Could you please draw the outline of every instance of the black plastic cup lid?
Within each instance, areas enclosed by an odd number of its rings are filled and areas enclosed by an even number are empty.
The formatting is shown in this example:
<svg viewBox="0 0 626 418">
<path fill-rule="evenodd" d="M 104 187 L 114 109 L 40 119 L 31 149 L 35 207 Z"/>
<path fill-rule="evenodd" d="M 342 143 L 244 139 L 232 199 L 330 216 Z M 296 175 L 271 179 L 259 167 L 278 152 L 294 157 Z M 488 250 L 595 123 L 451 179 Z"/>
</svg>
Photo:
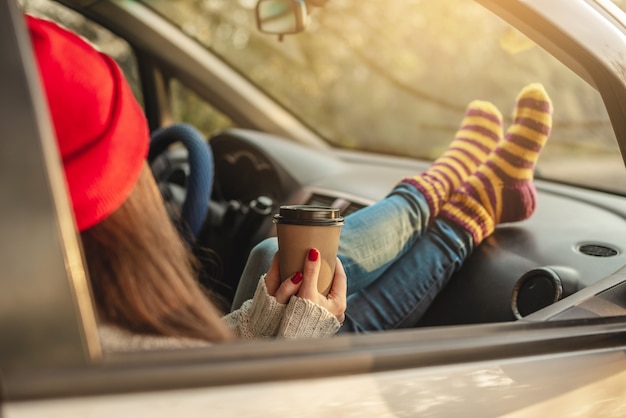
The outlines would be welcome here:
<svg viewBox="0 0 626 418">
<path fill-rule="evenodd" d="M 344 225 L 344 219 L 340 214 L 340 210 L 336 208 L 308 205 L 290 205 L 288 206 L 280 206 L 278 214 L 274 215 L 274 223 L 280 224 L 303 225 L 332 226 Z"/>
</svg>

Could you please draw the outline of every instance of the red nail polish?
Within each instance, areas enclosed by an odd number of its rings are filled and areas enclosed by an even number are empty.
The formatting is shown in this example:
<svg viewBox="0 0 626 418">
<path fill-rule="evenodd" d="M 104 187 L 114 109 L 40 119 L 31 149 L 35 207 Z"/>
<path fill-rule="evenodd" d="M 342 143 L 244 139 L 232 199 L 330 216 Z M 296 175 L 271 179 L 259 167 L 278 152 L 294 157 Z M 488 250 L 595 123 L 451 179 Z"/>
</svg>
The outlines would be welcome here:
<svg viewBox="0 0 626 418">
<path fill-rule="evenodd" d="M 319 251 L 315 249 L 310 249 L 309 253 L 308 254 L 308 260 L 311 261 L 317 261 L 319 256 Z"/>
<path fill-rule="evenodd" d="M 301 282 L 303 278 L 303 274 L 300 272 L 296 272 L 292 278 L 291 279 L 291 280 L 293 284 L 297 284 Z"/>
</svg>

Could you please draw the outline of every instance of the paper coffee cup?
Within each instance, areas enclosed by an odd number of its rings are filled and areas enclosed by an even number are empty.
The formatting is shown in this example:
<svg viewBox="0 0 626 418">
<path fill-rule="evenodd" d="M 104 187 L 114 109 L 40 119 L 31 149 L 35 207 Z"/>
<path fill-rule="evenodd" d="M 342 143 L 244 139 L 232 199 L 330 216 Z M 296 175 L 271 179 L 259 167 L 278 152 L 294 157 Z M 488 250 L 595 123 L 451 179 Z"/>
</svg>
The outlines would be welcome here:
<svg viewBox="0 0 626 418">
<path fill-rule="evenodd" d="M 329 293 L 334 275 L 341 228 L 344 223 L 344 219 L 340 214 L 340 210 L 335 208 L 307 205 L 292 205 L 290 206 L 280 206 L 279 213 L 274 216 L 274 223 L 276 224 L 279 249 L 279 266 L 281 280 L 286 280 L 298 272 L 302 272 L 304 263 L 310 249 L 315 248 L 320 252 L 321 264 L 318 282 L 318 291 L 325 295 Z"/>
</svg>

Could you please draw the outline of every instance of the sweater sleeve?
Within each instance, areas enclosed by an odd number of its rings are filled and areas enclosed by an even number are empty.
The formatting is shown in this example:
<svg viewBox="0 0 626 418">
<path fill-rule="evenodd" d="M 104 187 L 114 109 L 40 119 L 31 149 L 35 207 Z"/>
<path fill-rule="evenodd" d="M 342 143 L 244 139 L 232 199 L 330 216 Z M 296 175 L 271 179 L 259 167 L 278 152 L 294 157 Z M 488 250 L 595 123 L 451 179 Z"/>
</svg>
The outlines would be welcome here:
<svg viewBox="0 0 626 418">
<path fill-rule="evenodd" d="M 102 349 L 104 353 L 115 352 L 132 352 L 148 350 L 157 350 L 207 347 L 212 345 L 207 341 L 188 338 L 176 337 L 168 337 L 156 335 L 138 334 L 122 328 L 118 326 L 109 324 L 99 324 L 98 329 Z"/>
<path fill-rule="evenodd" d="M 312 301 L 295 296 L 292 296 L 288 304 L 286 309 L 278 331 L 278 337 L 290 339 L 320 338 L 334 335 L 339 329 L 341 325 L 335 316 L 325 308 L 314 303 Z"/>
<path fill-rule="evenodd" d="M 277 334 L 281 319 L 284 313 L 286 305 L 278 303 L 275 297 L 269 295 L 263 275 L 260 279 L 253 298 L 244 302 L 240 308 L 223 317 L 225 324 L 240 338 L 245 339 L 275 337 Z"/>
<path fill-rule="evenodd" d="M 241 308 L 223 317 L 225 324 L 239 337 L 243 339 L 278 337 L 293 339 L 300 338 L 317 338 L 334 335 L 341 326 L 333 314 L 324 308 L 308 300 L 295 296 L 291 297 L 288 305 L 278 303 L 274 297 L 269 295 L 263 275 L 258 284 L 253 299 L 246 301 Z M 187 338 L 159 336 L 136 334 L 112 325 L 100 325 L 99 330 L 103 351 L 108 352 L 154 350 L 180 348 L 203 347 L 211 346 L 210 342 Z"/>
</svg>

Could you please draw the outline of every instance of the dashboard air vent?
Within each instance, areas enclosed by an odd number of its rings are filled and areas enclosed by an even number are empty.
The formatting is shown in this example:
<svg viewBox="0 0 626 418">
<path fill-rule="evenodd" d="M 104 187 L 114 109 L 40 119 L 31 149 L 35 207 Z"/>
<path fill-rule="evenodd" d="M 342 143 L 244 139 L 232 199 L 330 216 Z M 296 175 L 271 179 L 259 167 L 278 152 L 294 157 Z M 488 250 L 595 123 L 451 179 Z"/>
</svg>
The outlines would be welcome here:
<svg viewBox="0 0 626 418">
<path fill-rule="evenodd" d="M 601 244 L 586 244 L 578 246 L 578 251 L 586 255 L 597 257 L 611 257 L 616 255 L 620 252 L 617 249 L 609 247 L 605 245 Z"/>
<path fill-rule="evenodd" d="M 333 207 L 333 205 L 337 199 L 336 197 L 321 194 L 315 193 L 310 196 L 307 202 L 308 205 L 320 206 L 329 207 Z"/>
<path fill-rule="evenodd" d="M 364 207 L 366 206 L 361 204 L 350 202 L 347 207 L 342 210 L 341 212 L 342 216 L 346 216 L 351 214 L 355 212 Z"/>
<path fill-rule="evenodd" d="M 339 208 L 342 216 L 347 216 L 367 206 L 367 204 L 358 203 L 351 200 L 349 198 L 336 196 L 319 193 L 312 193 L 306 202 L 307 205 L 330 207 Z"/>
</svg>

